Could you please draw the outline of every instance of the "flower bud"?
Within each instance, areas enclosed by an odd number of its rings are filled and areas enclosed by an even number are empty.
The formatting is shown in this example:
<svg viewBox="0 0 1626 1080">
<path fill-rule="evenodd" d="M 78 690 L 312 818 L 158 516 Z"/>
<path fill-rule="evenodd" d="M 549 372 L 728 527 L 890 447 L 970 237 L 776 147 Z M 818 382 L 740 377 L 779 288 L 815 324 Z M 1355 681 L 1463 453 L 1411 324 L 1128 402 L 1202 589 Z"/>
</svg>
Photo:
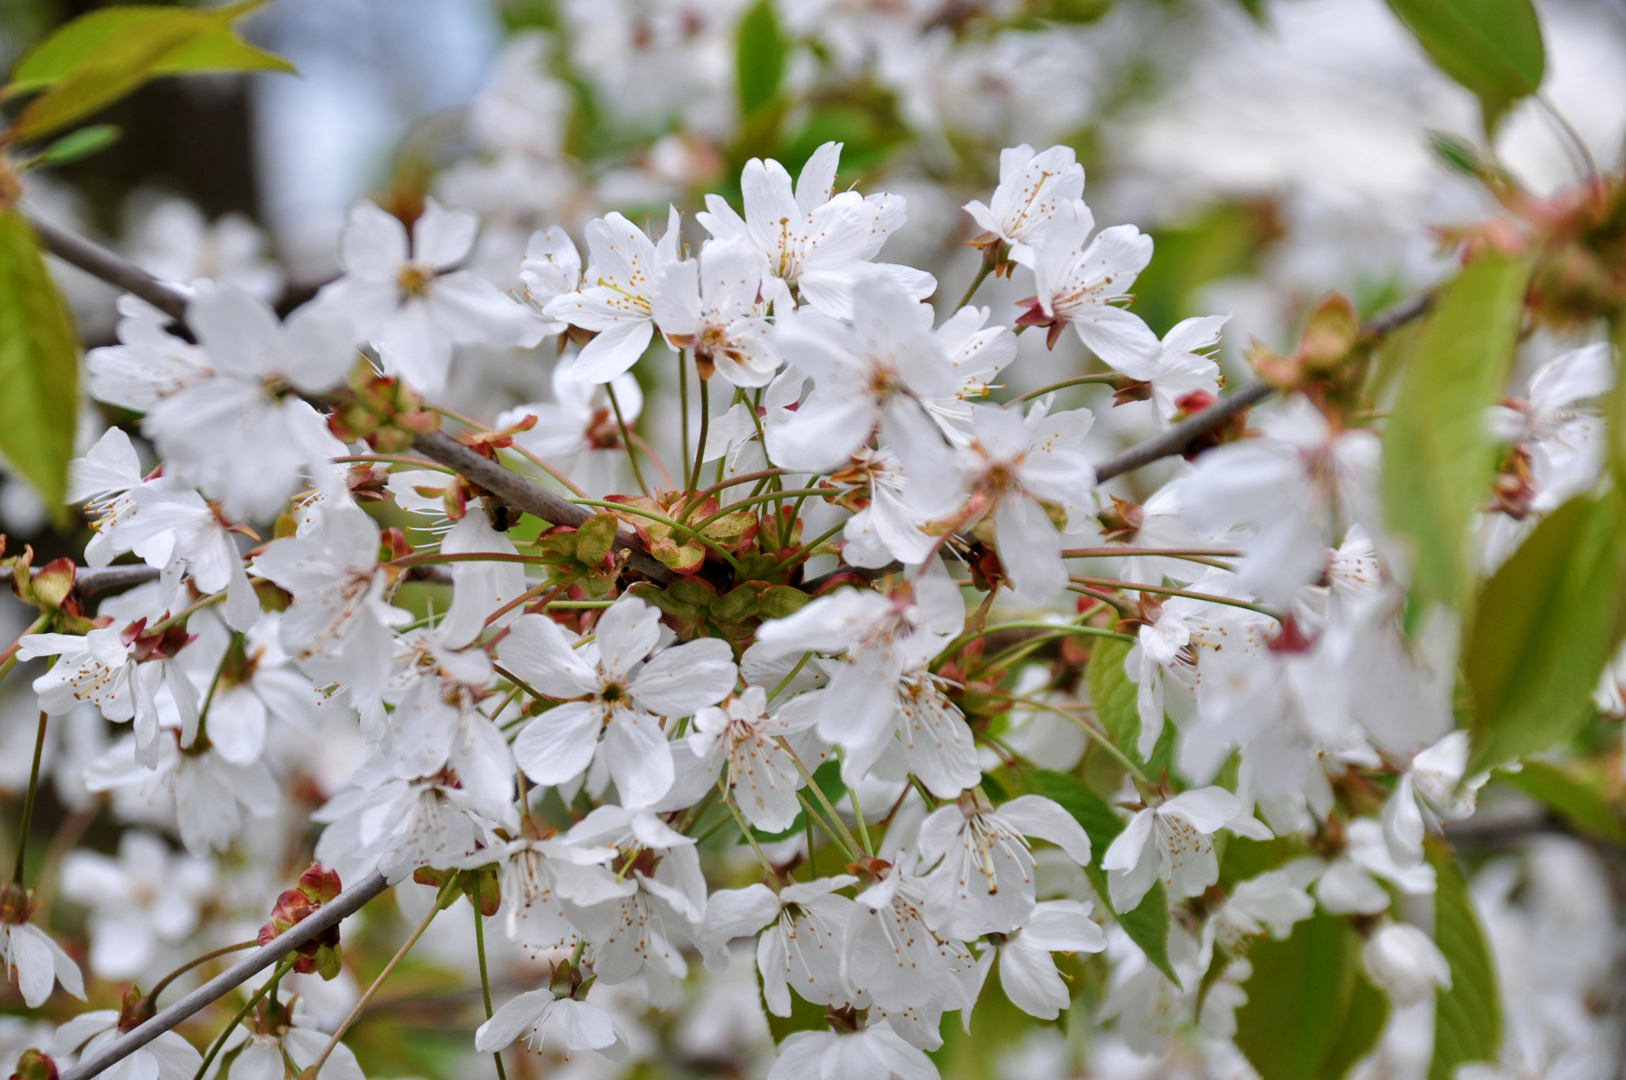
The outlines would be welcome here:
<svg viewBox="0 0 1626 1080">
<path fill-rule="evenodd" d="M 1447 962 L 1432 939 L 1416 927 L 1400 923 L 1390 923 L 1377 930 L 1367 942 L 1362 953 L 1363 966 L 1370 977 L 1386 992 L 1397 1007 L 1404 1007 L 1424 1001 L 1436 988 L 1451 989 L 1451 974 Z"/>
</svg>

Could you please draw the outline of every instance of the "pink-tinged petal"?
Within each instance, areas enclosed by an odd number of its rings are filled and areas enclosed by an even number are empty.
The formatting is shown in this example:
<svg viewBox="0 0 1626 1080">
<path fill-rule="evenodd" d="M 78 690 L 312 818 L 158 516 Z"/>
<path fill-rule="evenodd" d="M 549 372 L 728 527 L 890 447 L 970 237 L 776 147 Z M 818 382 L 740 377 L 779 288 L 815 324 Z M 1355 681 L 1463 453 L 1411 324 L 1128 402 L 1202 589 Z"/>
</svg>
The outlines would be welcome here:
<svg viewBox="0 0 1626 1080">
<path fill-rule="evenodd" d="M 594 692 L 599 686 L 598 673 L 570 646 L 558 624 L 543 615 L 527 614 L 516 620 L 498 646 L 498 657 L 502 664 L 542 692 L 561 698 L 573 697 Z"/>
<path fill-rule="evenodd" d="M 602 707 L 590 702 L 570 702 L 548 711 L 529 722 L 521 731 L 513 745 L 514 758 L 527 776 L 538 784 L 553 785 L 569 782 L 585 772 L 597 747 L 599 731 L 602 723 Z"/>
<path fill-rule="evenodd" d="M 407 232 L 401 221 L 371 202 L 363 200 L 354 204 L 349 209 L 346 225 L 339 235 L 339 261 L 346 273 L 374 281 L 393 281 L 408 258 Z"/>
<path fill-rule="evenodd" d="M 473 247 L 479 228 L 479 216 L 473 212 L 463 209 L 447 209 L 431 196 L 425 200 L 424 211 L 413 226 L 413 260 L 438 270 L 455 265 L 467 257 Z"/>
</svg>

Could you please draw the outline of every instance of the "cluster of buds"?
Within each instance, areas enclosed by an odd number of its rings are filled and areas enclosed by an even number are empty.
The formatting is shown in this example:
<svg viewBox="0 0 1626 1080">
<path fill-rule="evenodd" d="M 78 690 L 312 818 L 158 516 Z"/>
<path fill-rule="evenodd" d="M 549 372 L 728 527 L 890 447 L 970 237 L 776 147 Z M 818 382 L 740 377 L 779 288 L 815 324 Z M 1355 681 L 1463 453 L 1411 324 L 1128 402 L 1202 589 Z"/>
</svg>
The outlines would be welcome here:
<svg viewBox="0 0 1626 1080">
<path fill-rule="evenodd" d="M 25 603 L 47 614 L 59 614 L 71 617 L 82 617 L 82 610 L 74 592 L 76 569 L 74 561 L 66 557 L 53 560 L 37 570 L 32 569 L 33 548 L 25 545 L 22 554 L 9 558 L 0 557 L 0 565 L 11 569 L 11 588 L 14 595 Z M 0 534 L 0 556 L 4 556 L 5 538 Z"/>
<path fill-rule="evenodd" d="M 320 863 L 313 863 L 299 878 L 296 887 L 282 892 L 277 899 L 269 921 L 261 927 L 256 940 L 265 945 L 337 897 L 342 890 L 339 876 L 335 871 L 323 869 Z M 316 973 L 326 980 L 334 978 L 340 972 L 339 927 L 334 924 L 294 950 L 299 954 L 292 970 L 299 973 Z"/>
<path fill-rule="evenodd" d="M 421 396 L 397 378 L 379 375 L 366 365 L 361 365 L 348 381 L 350 395 L 335 405 L 329 416 L 329 427 L 335 436 L 347 443 L 362 439 L 381 453 L 400 453 L 408 450 L 417 436 L 438 431 L 441 419 L 437 413 L 424 408 Z"/>
</svg>

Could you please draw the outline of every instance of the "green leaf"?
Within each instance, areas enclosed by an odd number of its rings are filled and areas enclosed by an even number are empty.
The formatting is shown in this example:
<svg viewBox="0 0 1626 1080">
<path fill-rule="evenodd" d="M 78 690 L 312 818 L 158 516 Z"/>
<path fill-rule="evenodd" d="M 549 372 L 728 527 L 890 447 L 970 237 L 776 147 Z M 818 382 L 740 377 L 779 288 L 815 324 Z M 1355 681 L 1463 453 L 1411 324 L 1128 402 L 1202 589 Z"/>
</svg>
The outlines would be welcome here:
<svg viewBox="0 0 1626 1080">
<path fill-rule="evenodd" d="M 1478 150 L 1471 144 L 1447 132 L 1431 131 L 1429 135 L 1432 147 L 1439 158 L 1453 170 L 1469 177 L 1479 177 L 1485 171 Z"/>
<path fill-rule="evenodd" d="M 1607 399 L 1608 459 L 1616 490 L 1626 490 L 1626 378 L 1621 377 L 1620 367 L 1622 357 L 1626 357 L 1626 313 L 1617 313 L 1610 325 L 1610 340 L 1613 346 L 1617 377 Z"/>
<path fill-rule="evenodd" d="M 1343 1028 L 1322 1066 L 1321 1080 L 1341 1080 L 1351 1068 L 1372 1050 L 1382 1033 L 1390 1012 L 1389 998 L 1362 974 L 1357 972 L 1345 1017 Z"/>
<path fill-rule="evenodd" d="M 75 131 L 57 140 L 41 152 L 37 160 L 39 164 L 57 166 L 73 162 L 100 151 L 115 142 L 122 135 L 122 129 L 114 125 L 93 125 Z"/>
<path fill-rule="evenodd" d="M 210 71 L 247 70 L 294 71 L 285 60 L 242 41 L 231 22 L 264 2 L 252 1 L 206 10 L 165 7 L 117 7 L 98 10 L 65 25 L 23 56 L 15 67 L 6 96 L 39 89 L 45 91 L 20 113 L 14 128 L 17 139 L 35 138 L 70 123 L 119 99 L 149 80 L 159 76 Z"/>
<path fill-rule="evenodd" d="M 1343 1040 L 1356 987 L 1358 939 L 1346 921 L 1321 913 L 1297 924 L 1288 940 L 1261 939 L 1248 954 L 1253 973 L 1243 987 L 1249 1000 L 1237 1010 L 1235 1042 L 1263 1080 L 1316 1080 L 1337 1075 L 1328 1070 L 1349 1055 Z M 1365 1030 L 1350 1032 L 1350 1043 L 1357 1043 Z"/>
<path fill-rule="evenodd" d="M 1133 645 L 1113 638 L 1103 638 L 1094 642 L 1086 669 L 1086 683 L 1095 715 L 1113 743 L 1139 762 L 1140 758 L 1136 750 L 1141 724 L 1138 708 L 1138 686 L 1127 678 L 1123 662 Z"/>
<path fill-rule="evenodd" d="M 1491 579 L 1483 591 L 1466 644 L 1464 669 L 1474 708 L 1470 769 L 1476 770 L 1543 749 L 1576 733 L 1593 713 L 1592 691 L 1619 638 L 1623 603 L 1620 589 L 1626 578 L 1626 516 L 1618 490 L 1600 497 L 1576 496 L 1545 518 Z"/>
<path fill-rule="evenodd" d="M 79 399 L 77 337 L 71 314 L 45 267 L 37 237 L 19 211 L 10 208 L 0 212 L 0 452 L 33 487 L 59 523 L 65 520 L 64 505 L 68 466 L 73 455 Z"/>
<path fill-rule="evenodd" d="M 1512 102 L 1536 92 L 1544 76 L 1545 56 L 1539 21 L 1531 0 L 1389 0 L 1390 6 L 1443 72 L 1481 98 L 1487 131 Z"/>
<path fill-rule="evenodd" d="M 1049 770 L 1031 770 L 1024 774 L 1041 793 L 1066 809 L 1080 824 L 1090 838 L 1093 856 L 1091 865 L 1084 869 L 1102 904 L 1113 913 L 1122 928 L 1153 964 L 1178 986 L 1180 981 L 1168 959 L 1167 944 L 1169 925 L 1168 905 L 1162 881 L 1156 881 L 1136 908 L 1124 913 L 1113 911 L 1110 901 L 1106 873 L 1099 866 L 1100 859 L 1124 826 L 1111 807 L 1082 781 L 1069 775 Z"/>
<path fill-rule="evenodd" d="M 736 75 L 741 116 L 749 116 L 773 100 L 778 91 L 784 70 L 786 54 L 786 44 L 771 3 L 767 0 L 759 0 L 742 18 L 737 35 Z"/>
<path fill-rule="evenodd" d="M 1494 965 L 1473 908 L 1467 882 L 1444 846 L 1430 848 L 1429 861 L 1436 871 L 1435 916 L 1435 942 L 1451 968 L 1452 988 L 1436 995 L 1435 1038 L 1428 1080 L 1452 1080 L 1460 1063 L 1498 1060 L 1501 1041 L 1501 1013 Z"/>
<path fill-rule="evenodd" d="M 1626 847 L 1626 820 L 1599 784 L 1579 776 L 1571 770 L 1545 761 L 1525 761 L 1519 771 L 1500 774 L 1500 779 L 1544 804 L 1580 834 Z"/>
<path fill-rule="evenodd" d="M 1423 328 L 1399 390 L 1386 433 L 1381 486 L 1387 523 L 1415 549 L 1414 586 L 1420 600 L 1437 600 L 1459 611 L 1467 610 L 1472 580 L 1469 525 L 1483 500 L 1495 467 L 1495 450 L 1484 420 L 1485 408 L 1502 395 L 1516 340 L 1529 264 L 1494 253 L 1479 258 L 1447 286 Z"/>
</svg>

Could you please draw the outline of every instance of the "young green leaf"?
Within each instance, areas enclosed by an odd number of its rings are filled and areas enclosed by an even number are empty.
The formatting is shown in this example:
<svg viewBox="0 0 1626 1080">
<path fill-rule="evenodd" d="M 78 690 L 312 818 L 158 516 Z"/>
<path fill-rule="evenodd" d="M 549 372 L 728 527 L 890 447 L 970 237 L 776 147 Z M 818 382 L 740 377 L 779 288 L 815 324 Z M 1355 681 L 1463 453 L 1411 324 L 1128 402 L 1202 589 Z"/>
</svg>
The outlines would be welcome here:
<svg viewBox="0 0 1626 1080">
<path fill-rule="evenodd" d="M 738 29 L 736 71 L 741 116 L 749 116 L 773 100 L 778 91 L 784 70 L 786 45 L 771 3 L 767 0 L 759 0 L 743 17 Z"/>
<path fill-rule="evenodd" d="M 1253 973 L 1244 985 L 1249 1000 L 1237 1010 L 1235 1043 L 1263 1080 L 1316 1080 L 1337 1075 L 1328 1070 L 1335 1064 L 1346 1070 L 1349 1048 L 1343 1045 L 1357 978 L 1358 939 L 1345 920 L 1319 914 L 1297 924 L 1291 937 L 1283 941 L 1268 939 L 1257 942 L 1248 955 Z M 1350 1036 L 1351 1044 L 1361 1041 L 1369 1022 L 1364 1020 Z"/>
<path fill-rule="evenodd" d="M 1372 1050 L 1382 1033 L 1390 1012 L 1390 1003 L 1387 995 L 1375 986 L 1362 974 L 1357 972 L 1342 1029 L 1321 1069 L 1320 1080 L 1341 1080 L 1351 1068 Z"/>
<path fill-rule="evenodd" d="M 1538 800 L 1580 834 L 1626 848 L 1626 818 L 1611 800 L 1601 785 L 1576 774 L 1574 770 L 1540 760 L 1524 761 L 1521 770 L 1498 775 L 1502 781 Z"/>
<path fill-rule="evenodd" d="M 1619 491 L 1601 497 L 1577 496 L 1546 517 L 1490 580 L 1483 591 L 1467 639 L 1464 668 L 1474 706 L 1472 769 L 1498 764 L 1544 748 L 1573 735 L 1593 712 L 1591 693 L 1618 639 L 1624 607 L 1620 590 L 1626 578 L 1626 514 Z"/>
<path fill-rule="evenodd" d="M 1487 131 L 1512 102 L 1536 92 L 1544 76 L 1545 56 L 1539 21 L 1531 0 L 1389 0 L 1390 6 L 1444 73 L 1480 97 Z"/>
<path fill-rule="evenodd" d="M 24 55 L 14 68 L 6 96 L 37 90 L 44 91 L 19 114 L 14 131 L 19 139 L 37 138 L 100 109 L 158 76 L 211 71 L 246 70 L 294 71 L 284 59 L 246 43 L 237 34 L 232 21 L 262 4 L 260 0 L 207 10 L 160 7 L 114 7 L 92 12 L 67 24 Z"/>
<path fill-rule="evenodd" d="M 1469 526 L 1483 499 L 1495 468 L 1494 448 L 1484 420 L 1485 410 L 1503 391 L 1518 331 L 1529 264 L 1494 253 L 1478 259 L 1447 286 L 1426 324 L 1402 380 L 1386 433 L 1381 486 L 1387 523 L 1415 552 L 1414 587 L 1421 600 L 1437 600 L 1460 611 L 1468 606 L 1472 578 Z"/>
<path fill-rule="evenodd" d="M 1436 994 L 1434 1049 L 1428 1075 L 1429 1080 L 1450 1080 L 1463 1062 L 1498 1060 L 1501 1041 L 1501 1016 L 1495 968 L 1475 913 L 1465 878 L 1443 845 L 1429 851 L 1429 861 L 1436 871 L 1435 918 L 1435 942 L 1451 969 L 1452 987 Z"/>
<path fill-rule="evenodd" d="M 1081 780 L 1053 770 L 1032 770 L 1024 774 L 1038 792 L 1058 803 L 1078 821 L 1090 838 L 1094 858 L 1086 873 L 1102 904 L 1111 912 L 1106 872 L 1099 868 L 1100 858 L 1124 827 L 1112 808 Z M 1120 926 L 1156 967 L 1178 985 L 1179 980 L 1168 958 L 1167 941 L 1169 926 L 1168 904 L 1162 882 L 1157 880 L 1134 910 L 1122 913 L 1112 911 Z"/>
<path fill-rule="evenodd" d="M 37 160 L 39 164 L 54 166 L 68 164 L 100 151 L 118 140 L 123 130 L 114 125 L 92 125 L 72 132 L 57 140 L 40 153 Z"/>
<path fill-rule="evenodd" d="M 27 479 L 56 518 L 62 521 L 69 463 L 73 455 L 78 405 L 77 337 L 70 312 L 45 267 L 37 237 L 19 211 L 10 208 L 0 212 L 0 451 L 20 475 Z"/>
<path fill-rule="evenodd" d="M 1140 729 L 1140 720 L 1137 701 L 1139 688 L 1125 674 L 1124 659 L 1133 646 L 1117 639 L 1103 638 L 1094 642 L 1086 669 L 1086 683 L 1097 719 L 1116 746 L 1128 753 L 1138 761 L 1139 756 L 1136 750 Z"/>
</svg>

